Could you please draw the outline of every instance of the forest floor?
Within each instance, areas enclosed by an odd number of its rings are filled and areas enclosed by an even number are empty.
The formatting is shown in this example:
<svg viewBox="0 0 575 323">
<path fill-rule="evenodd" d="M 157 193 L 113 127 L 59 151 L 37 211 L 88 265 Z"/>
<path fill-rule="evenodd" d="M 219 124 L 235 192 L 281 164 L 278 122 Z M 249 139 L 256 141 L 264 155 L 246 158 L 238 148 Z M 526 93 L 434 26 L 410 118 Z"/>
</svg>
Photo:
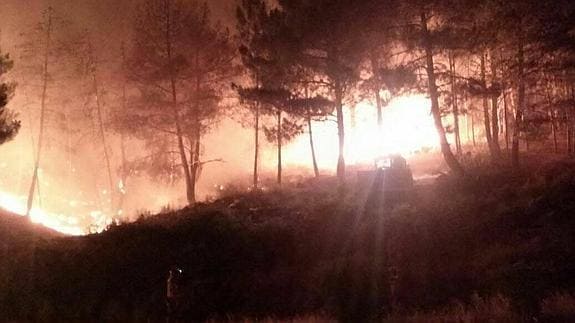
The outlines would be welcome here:
<svg viewBox="0 0 575 323">
<path fill-rule="evenodd" d="M 343 186 L 334 178 L 311 179 L 288 185 L 282 189 L 262 192 L 225 192 L 215 201 L 152 216 L 142 216 L 138 221 L 114 226 L 102 234 L 82 237 L 63 237 L 43 230 L 31 232 L 20 219 L 11 221 L 0 215 L 0 312 L 7 321 L 159 321 L 164 318 L 166 273 L 173 265 L 183 269 L 178 314 L 188 320 L 239 321 L 247 319 L 307 321 L 459 322 L 570 321 L 575 317 L 575 162 L 568 160 L 543 161 L 531 157 L 521 170 L 491 166 L 478 156 L 467 161 L 468 175 L 464 179 L 443 175 L 424 185 L 418 185 L 410 198 L 392 203 L 367 203 L 371 185 L 351 178 Z"/>
</svg>

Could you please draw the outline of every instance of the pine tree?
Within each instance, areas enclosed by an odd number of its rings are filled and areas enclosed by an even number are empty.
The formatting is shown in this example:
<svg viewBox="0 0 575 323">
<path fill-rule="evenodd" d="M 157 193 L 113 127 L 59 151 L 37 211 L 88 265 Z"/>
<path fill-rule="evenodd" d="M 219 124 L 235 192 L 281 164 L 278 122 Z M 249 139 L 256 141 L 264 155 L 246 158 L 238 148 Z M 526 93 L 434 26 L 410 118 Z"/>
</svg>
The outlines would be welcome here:
<svg viewBox="0 0 575 323">
<path fill-rule="evenodd" d="M 196 203 L 196 184 L 199 178 L 202 165 L 206 163 L 200 159 L 202 149 L 201 136 L 210 130 L 220 112 L 220 103 L 231 77 L 236 73 L 233 63 L 235 51 L 231 45 L 229 32 L 210 20 L 210 14 L 206 4 L 175 0 L 148 0 L 141 7 L 136 24 L 131 52 L 126 63 L 129 80 L 137 87 L 139 94 L 119 118 L 120 128 L 127 133 L 145 140 L 152 153 L 146 162 L 140 163 L 151 171 L 171 178 L 183 176 L 186 187 L 186 196 L 189 204 Z M 178 161 L 172 157 L 177 156 Z"/>
<path fill-rule="evenodd" d="M 5 74 L 9 72 L 13 67 L 13 62 L 8 54 L 2 54 L 0 50 L 0 145 L 12 140 L 17 134 L 21 126 L 20 121 L 16 120 L 16 114 L 6 108 L 7 105 L 14 93 L 15 87 L 15 83 L 5 82 L 3 79 Z"/>
</svg>

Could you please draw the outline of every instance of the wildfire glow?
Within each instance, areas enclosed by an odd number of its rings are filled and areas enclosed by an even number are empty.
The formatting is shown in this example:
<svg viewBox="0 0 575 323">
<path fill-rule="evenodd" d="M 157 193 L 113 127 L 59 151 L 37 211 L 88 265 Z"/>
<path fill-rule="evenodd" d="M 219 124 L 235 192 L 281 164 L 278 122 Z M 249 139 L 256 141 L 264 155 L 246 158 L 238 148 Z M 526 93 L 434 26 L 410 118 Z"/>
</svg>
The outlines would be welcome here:
<svg viewBox="0 0 575 323">
<path fill-rule="evenodd" d="M 406 157 L 425 148 L 434 149 L 439 145 L 430 110 L 430 104 L 427 98 L 421 95 L 401 97 L 396 99 L 383 109 L 383 125 L 380 129 L 377 124 L 377 110 L 368 104 L 359 104 L 353 114 L 346 108 L 346 163 L 351 164 L 372 164 L 377 157 L 398 152 Z M 31 211 L 30 218 L 32 222 L 43 225 L 62 233 L 70 235 L 80 235 L 101 232 L 113 222 L 113 215 L 127 219 L 125 210 L 110 210 L 104 207 L 110 203 L 111 196 L 107 190 L 97 189 L 100 202 L 90 202 L 87 198 L 91 194 L 74 194 L 70 190 L 58 189 L 60 186 L 42 173 L 41 182 L 50 193 L 45 195 L 45 200 L 51 203 L 43 203 L 43 207 L 34 207 Z M 338 144 L 337 127 L 334 121 L 313 122 L 313 133 L 318 164 L 323 169 L 335 169 L 338 157 Z M 141 208 L 157 211 L 168 205 L 175 207 L 182 204 L 176 200 L 181 193 L 178 186 L 165 191 L 155 185 L 153 190 L 144 190 L 132 195 L 145 197 L 134 204 Z M 310 167 L 311 161 L 309 138 L 306 133 L 284 148 L 284 161 L 287 165 Z M 26 214 L 27 195 L 16 194 L 0 191 L 0 208 L 22 216 Z M 268 165 L 276 165 L 275 149 L 269 149 L 262 162 Z M 121 181 L 116 185 L 122 194 L 126 193 L 125 183 Z M 127 211 L 134 212 L 133 206 Z"/>
<path fill-rule="evenodd" d="M 401 97 L 393 100 L 383 110 L 383 125 L 380 130 L 377 124 L 377 112 L 373 106 L 366 104 L 359 104 L 356 109 L 354 121 L 348 111 L 346 117 L 346 146 L 345 155 L 347 164 L 371 164 L 378 156 L 397 153 L 408 156 L 423 149 L 432 149 L 438 147 L 438 138 L 430 112 L 430 102 L 425 96 L 421 95 Z M 333 168 L 338 156 L 337 128 L 333 122 L 317 122 L 312 125 L 318 162 L 322 168 Z M 293 143 L 286 149 L 287 163 L 293 165 L 310 165 L 310 155 L 309 138 L 302 136 Z"/>
<path fill-rule="evenodd" d="M 39 208 L 33 207 L 30 213 L 30 217 L 33 223 L 42 225 L 64 234 L 77 236 L 86 234 L 89 230 L 83 227 L 78 217 L 49 213 Z M 0 192 L 0 208 L 15 214 L 22 216 L 26 216 L 26 198 L 17 196 L 4 192 Z M 109 223 L 105 220 L 106 216 L 99 212 L 95 212 L 92 214 L 93 220 L 92 230 L 96 232 L 101 232 Z M 74 203 L 76 201 L 70 201 L 70 203 Z"/>
</svg>

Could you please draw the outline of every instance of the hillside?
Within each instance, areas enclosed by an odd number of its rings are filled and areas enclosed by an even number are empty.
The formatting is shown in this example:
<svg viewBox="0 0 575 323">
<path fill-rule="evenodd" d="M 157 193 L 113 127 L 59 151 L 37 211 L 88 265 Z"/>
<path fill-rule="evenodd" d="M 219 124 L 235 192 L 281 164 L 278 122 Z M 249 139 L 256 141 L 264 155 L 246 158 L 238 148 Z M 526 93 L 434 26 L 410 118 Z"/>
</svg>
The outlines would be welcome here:
<svg viewBox="0 0 575 323">
<path fill-rule="evenodd" d="M 1 260 L 2 271 L 11 273 L 0 291 L 0 310 L 9 320 L 86 321 L 159 321 L 165 316 L 165 278 L 170 267 L 177 266 L 184 270 L 186 283 L 182 283 L 182 314 L 186 319 L 289 318 L 311 315 L 356 322 L 378 317 L 394 322 L 443 322 L 464 317 L 477 320 L 516 321 L 535 317 L 543 321 L 569 320 L 575 312 L 575 299 L 570 296 L 575 289 L 575 165 L 564 162 L 537 166 L 522 172 L 473 170 L 465 181 L 443 176 L 430 185 L 418 186 L 409 200 L 394 204 L 368 202 L 370 186 L 350 183 L 343 189 L 331 178 L 303 183 L 280 191 L 233 193 L 214 202 L 141 219 L 134 223 L 112 227 L 103 234 L 84 237 L 69 237 L 38 241 L 31 257 L 29 246 L 23 243 L 11 261 Z"/>
<path fill-rule="evenodd" d="M 36 239 L 49 239 L 57 237 L 62 237 L 62 235 L 43 226 L 31 223 L 27 218 L 0 209 L 0 244 L 4 246 L 13 244 L 17 244 L 25 242 L 30 242 Z"/>
</svg>

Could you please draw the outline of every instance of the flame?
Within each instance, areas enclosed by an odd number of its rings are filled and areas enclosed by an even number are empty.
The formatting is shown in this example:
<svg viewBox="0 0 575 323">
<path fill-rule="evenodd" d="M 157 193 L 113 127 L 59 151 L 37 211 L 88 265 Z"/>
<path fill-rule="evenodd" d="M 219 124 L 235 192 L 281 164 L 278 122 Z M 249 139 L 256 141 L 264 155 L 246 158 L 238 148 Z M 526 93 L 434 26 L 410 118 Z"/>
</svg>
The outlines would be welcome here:
<svg viewBox="0 0 575 323">
<path fill-rule="evenodd" d="M 106 215 L 100 211 L 92 211 L 90 214 L 90 226 L 84 226 L 79 216 L 69 216 L 61 214 L 51 213 L 37 207 L 33 207 L 30 212 L 30 218 L 33 223 L 42 225 L 56 231 L 67 235 L 78 236 L 90 233 L 96 233 L 101 232 L 111 223 Z M 0 191 L 0 208 L 20 216 L 26 216 L 27 208 L 26 197 L 18 196 L 8 193 Z M 77 206 L 78 202 L 71 200 L 69 203 L 71 207 Z"/>
<path fill-rule="evenodd" d="M 346 162 L 353 165 L 372 164 L 377 157 L 398 152 L 407 157 L 424 148 L 436 149 L 439 141 L 430 112 L 430 101 L 424 95 L 413 95 L 394 99 L 383 110 L 383 126 L 377 127 L 377 111 L 373 106 L 363 103 L 357 106 L 354 121 L 350 112 L 346 112 L 346 148 L 345 152 Z M 45 205 L 46 209 L 35 207 L 30 212 L 31 221 L 69 235 L 82 235 L 102 232 L 119 217 L 125 218 L 126 210 L 97 210 L 99 204 L 86 201 L 81 194 L 73 194 L 74 198 L 58 200 L 54 205 Z M 320 167 L 324 169 L 335 169 L 338 157 L 338 137 L 336 123 L 331 121 L 313 123 L 313 131 L 317 160 Z M 311 155 L 308 135 L 302 135 L 284 149 L 284 160 L 287 165 L 309 167 L 311 163 Z M 17 195 L 0 191 L 0 208 L 22 216 L 26 215 L 26 196 Z M 153 197 L 147 199 L 148 207 L 159 209 L 167 205 L 174 207 L 184 204 L 174 200 L 175 193 L 169 191 L 163 192 L 159 187 L 155 187 Z M 275 152 L 271 149 L 262 155 L 263 164 L 275 165 Z M 108 190 L 99 190 L 100 204 L 108 205 L 112 196 Z M 120 194 L 126 194 L 126 183 L 121 180 L 116 184 Z M 55 192 L 57 184 L 52 183 L 48 191 Z M 51 183 L 47 178 L 41 182 L 48 188 Z M 70 195 L 63 192 L 55 196 L 61 197 Z M 51 213 L 47 208 L 59 210 Z M 220 185 L 220 191 L 226 188 Z M 0 168 L 7 166 L 0 164 Z"/>
<path fill-rule="evenodd" d="M 356 106 L 355 121 L 351 120 L 350 112 L 346 116 L 346 141 L 345 156 L 347 164 L 372 164 L 377 157 L 390 154 L 400 154 L 408 157 L 423 149 L 434 149 L 438 147 L 438 137 L 430 111 L 430 100 L 423 95 L 401 96 L 391 101 L 389 105 L 383 108 L 383 124 L 381 128 L 377 126 L 377 112 L 373 106 L 363 103 Z M 333 168 L 337 161 L 338 155 L 337 128 L 333 122 L 317 122 L 312 125 L 318 164 L 323 168 Z M 306 166 L 310 164 L 310 152 L 309 137 L 302 136 L 294 141 L 286 150 L 286 160 L 289 165 Z M 355 127 L 351 126 L 355 123 Z"/>
</svg>

